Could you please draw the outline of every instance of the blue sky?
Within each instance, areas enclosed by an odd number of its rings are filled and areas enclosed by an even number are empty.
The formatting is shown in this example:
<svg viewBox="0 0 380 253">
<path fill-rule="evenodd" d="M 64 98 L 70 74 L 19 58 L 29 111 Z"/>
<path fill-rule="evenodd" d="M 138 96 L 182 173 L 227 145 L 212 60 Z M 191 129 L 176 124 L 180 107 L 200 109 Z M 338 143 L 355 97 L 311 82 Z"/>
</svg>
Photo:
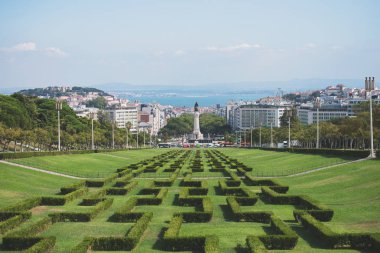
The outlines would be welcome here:
<svg viewBox="0 0 380 253">
<path fill-rule="evenodd" d="M 1 0 L 0 5 L 0 86 L 4 87 L 73 84 L 87 85 L 111 82 L 120 82 L 141 85 L 195 85 L 211 83 L 277 81 L 314 78 L 349 79 L 361 79 L 366 76 L 380 76 L 380 1 L 356 0 L 321 0 L 293 1 L 203 0 L 150 0 L 121 1 L 107 0 L 35 1 Z"/>
</svg>

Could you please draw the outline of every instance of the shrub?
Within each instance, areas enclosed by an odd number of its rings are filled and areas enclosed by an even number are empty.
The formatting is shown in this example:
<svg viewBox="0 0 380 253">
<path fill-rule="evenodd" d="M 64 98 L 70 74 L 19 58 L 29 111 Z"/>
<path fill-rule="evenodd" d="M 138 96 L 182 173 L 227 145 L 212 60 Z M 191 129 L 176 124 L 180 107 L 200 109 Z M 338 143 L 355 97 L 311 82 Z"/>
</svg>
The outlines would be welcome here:
<svg viewBox="0 0 380 253">
<path fill-rule="evenodd" d="M 26 211 L 30 209 L 39 205 L 40 205 L 41 201 L 41 198 L 39 197 L 35 197 L 37 198 L 30 198 L 19 202 L 11 206 L 0 209 L 0 212 L 17 212 Z"/>
<path fill-rule="evenodd" d="M 207 253 L 220 253 L 219 240 L 217 236 L 210 235 L 212 236 L 206 236 L 205 241 L 204 252 Z"/>
<path fill-rule="evenodd" d="M 8 233 L 6 237 L 20 237 L 33 236 L 45 230 L 50 227 L 53 223 L 51 218 L 47 217 L 44 218 L 34 223 L 29 226 L 23 228 L 23 229 Z"/>
<path fill-rule="evenodd" d="M 254 236 L 249 236 L 246 238 L 246 242 L 249 250 L 253 253 L 266 253 L 268 252 L 264 244 L 258 237 Z"/>
<path fill-rule="evenodd" d="M 60 197 L 42 197 L 41 199 L 41 203 L 40 203 L 41 205 L 52 206 L 60 206 L 65 204 L 66 202 L 66 200 L 64 198 Z"/>
<path fill-rule="evenodd" d="M 105 210 L 111 206 L 113 202 L 113 199 L 103 199 L 105 200 L 98 202 L 95 206 L 91 211 L 87 212 L 70 212 L 54 213 L 48 215 L 52 218 L 53 222 L 88 222 L 92 219 L 102 211 Z"/>
<path fill-rule="evenodd" d="M 53 249 L 55 245 L 56 239 L 55 237 L 43 237 L 45 238 L 41 238 L 38 242 L 28 249 L 22 252 L 27 253 L 43 253 L 52 252 Z"/>
<path fill-rule="evenodd" d="M 29 212 L 1 212 L 0 215 L 0 234 L 2 234 L 12 229 L 31 217 L 31 213 Z"/>
<path fill-rule="evenodd" d="M 89 237 L 85 237 L 84 240 L 74 247 L 70 252 L 71 253 L 85 253 L 89 252 L 89 248 L 90 250 L 92 243 L 93 245 L 94 238 Z"/>
<path fill-rule="evenodd" d="M 77 182 L 67 186 L 60 188 L 60 191 L 62 195 L 64 195 L 72 192 L 78 189 L 79 188 L 81 188 L 85 186 L 86 182 L 87 181 L 82 180 L 82 181 Z"/>
</svg>

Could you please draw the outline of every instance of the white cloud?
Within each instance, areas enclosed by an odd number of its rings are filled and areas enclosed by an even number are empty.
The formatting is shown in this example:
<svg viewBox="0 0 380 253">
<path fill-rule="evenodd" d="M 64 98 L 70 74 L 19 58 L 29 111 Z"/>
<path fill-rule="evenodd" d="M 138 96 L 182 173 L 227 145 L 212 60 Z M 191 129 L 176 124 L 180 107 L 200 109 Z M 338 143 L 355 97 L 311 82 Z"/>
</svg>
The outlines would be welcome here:
<svg viewBox="0 0 380 253">
<path fill-rule="evenodd" d="M 62 57 L 67 56 L 67 53 L 60 49 L 61 48 L 53 47 L 49 47 L 41 49 L 37 48 L 37 46 L 35 42 L 24 42 L 15 45 L 11 47 L 4 48 L 0 48 L 0 51 L 5 52 L 11 53 L 16 52 L 41 52 L 51 56 L 58 56 Z"/>
<path fill-rule="evenodd" d="M 177 50 L 173 53 L 177 56 L 182 56 L 186 54 L 187 53 L 183 50 L 179 49 L 180 50 Z"/>
<path fill-rule="evenodd" d="M 306 43 L 306 48 L 311 49 L 313 49 L 317 47 L 318 46 L 314 43 L 308 43 L 307 45 Z"/>
<path fill-rule="evenodd" d="M 45 48 L 44 51 L 49 55 L 54 56 L 58 56 L 63 57 L 67 56 L 67 53 L 58 48 L 54 47 L 47 47 L 49 48 Z"/>
<path fill-rule="evenodd" d="M 156 56 L 161 56 L 165 54 L 165 51 L 161 50 L 157 50 L 159 51 L 155 51 L 154 54 Z"/>
<path fill-rule="evenodd" d="M 222 52 L 231 52 L 239 50 L 257 49 L 263 47 L 259 44 L 253 44 L 243 43 L 241 44 L 235 45 L 227 47 L 224 47 L 210 46 L 205 49 L 209 51 Z"/>
<path fill-rule="evenodd" d="M 35 51 L 37 50 L 36 43 L 32 42 L 24 42 L 26 43 L 21 43 L 16 45 L 9 49 L 12 51 Z"/>
</svg>

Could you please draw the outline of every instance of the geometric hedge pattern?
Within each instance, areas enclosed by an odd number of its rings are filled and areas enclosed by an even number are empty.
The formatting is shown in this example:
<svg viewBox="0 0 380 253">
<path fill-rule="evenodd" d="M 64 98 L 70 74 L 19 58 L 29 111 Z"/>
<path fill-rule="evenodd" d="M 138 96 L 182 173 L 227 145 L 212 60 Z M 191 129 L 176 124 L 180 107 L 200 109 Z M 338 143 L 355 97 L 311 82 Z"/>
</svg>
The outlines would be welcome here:
<svg viewBox="0 0 380 253">
<path fill-rule="evenodd" d="M 215 149 L 205 150 L 172 150 L 164 154 L 119 169 L 108 177 L 101 180 L 83 180 L 60 188 L 56 195 L 31 198 L 0 210 L 0 233 L 2 237 L 2 246 L 0 251 L 45 252 L 54 252 L 59 237 L 44 236 L 50 229 L 63 224 L 70 226 L 76 224 L 91 224 L 98 215 L 107 214 L 104 223 L 126 228 L 124 233 L 116 235 L 84 236 L 79 243 L 65 248 L 63 252 L 80 253 L 95 251 L 138 251 L 145 238 L 146 230 L 153 225 L 152 220 L 163 213 L 157 213 L 157 207 L 171 206 L 176 208 L 167 210 L 165 218 L 157 225 L 161 230 L 152 246 L 159 251 L 188 251 L 223 252 L 216 227 L 206 234 L 197 229 L 190 235 L 181 232 L 185 226 L 207 227 L 215 216 L 215 208 L 214 197 L 223 198 L 225 205 L 224 216 L 220 223 L 236 222 L 245 226 L 253 224 L 262 224 L 267 228 L 260 234 L 246 234 L 244 249 L 248 252 L 266 252 L 270 250 L 292 250 L 297 244 L 299 238 L 288 222 L 296 222 L 321 242 L 320 246 L 327 249 L 348 248 L 380 250 L 380 234 L 337 233 L 328 228 L 328 223 L 333 217 L 335 211 L 305 195 L 287 195 L 288 187 L 272 179 L 256 178 L 251 175 L 252 168 L 246 166 L 236 159 L 231 158 Z M 289 205 L 293 207 L 294 221 L 284 221 L 270 210 L 257 210 L 255 206 L 259 200 L 269 206 L 278 205 Z M 49 211 L 39 216 L 32 212 L 41 207 L 50 207 Z M 214 188 L 209 185 L 209 178 L 219 181 Z M 168 192 L 175 192 L 174 199 L 169 199 Z"/>
</svg>

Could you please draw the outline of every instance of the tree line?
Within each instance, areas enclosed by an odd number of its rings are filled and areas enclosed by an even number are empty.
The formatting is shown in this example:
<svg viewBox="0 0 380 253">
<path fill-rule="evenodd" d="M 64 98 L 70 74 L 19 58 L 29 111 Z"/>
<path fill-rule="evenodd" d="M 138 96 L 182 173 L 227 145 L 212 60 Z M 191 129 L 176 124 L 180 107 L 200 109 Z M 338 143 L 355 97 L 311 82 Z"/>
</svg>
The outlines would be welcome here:
<svg viewBox="0 0 380 253">
<path fill-rule="evenodd" d="M 159 135 L 165 140 L 174 137 L 182 137 L 186 134 L 189 134 L 193 132 L 194 120 L 194 114 L 185 113 L 177 117 L 169 119 L 165 127 L 160 130 Z M 231 128 L 227 123 L 225 118 L 214 114 L 208 113 L 204 113 L 200 115 L 200 129 L 203 135 L 206 136 L 210 135 L 212 137 L 216 135 L 223 135 L 231 133 Z"/>
<path fill-rule="evenodd" d="M 16 93 L 10 96 L 0 95 L 0 151 L 48 151 L 57 149 L 58 141 L 58 114 L 55 105 L 55 100 L 26 96 Z M 68 105 L 64 103 L 60 113 L 61 129 L 61 150 L 87 149 L 91 149 L 91 119 L 78 117 L 72 109 Z M 112 124 L 104 113 L 100 112 L 98 115 L 98 121 L 94 121 L 94 144 L 96 149 L 112 148 Z M 148 133 L 140 132 L 138 136 L 125 129 L 119 129 L 114 126 L 114 147 L 117 148 L 132 147 L 137 147 L 137 140 L 141 146 L 149 143 L 150 139 Z"/>
<path fill-rule="evenodd" d="M 359 106 L 359 112 L 356 117 L 337 118 L 330 121 L 319 122 L 319 129 L 320 133 L 319 142 L 321 148 L 352 149 L 366 149 L 370 148 L 370 120 L 368 102 Z M 291 115 L 291 139 L 296 146 L 304 148 L 315 148 L 317 140 L 317 124 L 305 125 L 301 125 L 296 115 L 295 110 Z M 260 139 L 260 131 L 261 133 L 261 143 L 269 146 L 271 139 L 271 128 L 259 128 L 243 132 L 240 139 L 240 132 L 238 138 L 243 143 L 241 144 L 250 146 L 251 136 L 252 131 L 252 146 L 258 146 Z M 280 119 L 281 128 L 273 128 L 272 133 L 273 143 L 281 143 L 288 140 L 288 125 L 289 115 L 287 111 Z M 378 150 L 380 143 L 380 106 L 373 106 L 373 113 L 374 139 L 374 145 Z M 230 139 L 236 139 L 236 136 L 230 136 Z"/>
</svg>

